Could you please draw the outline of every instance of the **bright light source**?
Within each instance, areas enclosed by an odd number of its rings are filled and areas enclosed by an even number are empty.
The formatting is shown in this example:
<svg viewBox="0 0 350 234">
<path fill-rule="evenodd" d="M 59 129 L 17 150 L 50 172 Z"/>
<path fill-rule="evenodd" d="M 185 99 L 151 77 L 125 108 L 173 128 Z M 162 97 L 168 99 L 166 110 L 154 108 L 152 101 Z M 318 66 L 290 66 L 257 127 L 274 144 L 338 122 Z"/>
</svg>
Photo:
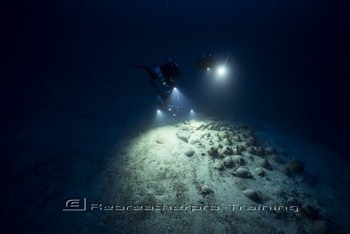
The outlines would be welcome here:
<svg viewBox="0 0 350 234">
<path fill-rule="evenodd" d="M 154 120 L 157 122 L 154 122 L 158 124 L 160 123 L 165 120 L 166 120 L 166 116 L 163 110 L 159 108 L 158 107 L 155 113 Z"/>
<path fill-rule="evenodd" d="M 217 71 L 219 76 L 222 76 L 226 74 L 227 72 L 226 68 L 224 66 L 220 66 L 222 67 L 219 67 Z"/>
<path fill-rule="evenodd" d="M 195 117 L 195 115 L 196 115 L 194 110 L 192 109 L 190 109 L 189 116 L 191 119 Z"/>
<path fill-rule="evenodd" d="M 210 71 L 210 69 L 211 68 L 207 67 L 207 71 Z"/>
</svg>

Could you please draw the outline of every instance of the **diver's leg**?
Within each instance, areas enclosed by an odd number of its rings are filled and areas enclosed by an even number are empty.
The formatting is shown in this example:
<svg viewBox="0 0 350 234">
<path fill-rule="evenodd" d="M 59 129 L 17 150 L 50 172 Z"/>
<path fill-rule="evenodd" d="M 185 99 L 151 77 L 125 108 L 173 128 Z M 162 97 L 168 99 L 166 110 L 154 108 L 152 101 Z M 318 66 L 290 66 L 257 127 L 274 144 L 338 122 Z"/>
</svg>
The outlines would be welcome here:
<svg viewBox="0 0 350 234">
<path fill-rule="evenodd" d="M 149 75 L 152 79 L 157 79 L 157 75 L 151 70 L 149 66 L 145 65 L 133 65 L 138 68 L 142 68 L 146 70 Z"/>
<path fill-rule="evenodd" d="M 152 79 L 148 82 L 150 82 L 151 86 L 153 86 L 156 91 L 157 95 L 156 100 L 157 100 L 157 104 L 158 108 L 160 108 L 166 110 L 167 108 L 167 99 L 164 98 L 164 95 L 159 88 L 156 83 L 155 79 Z"/>
<path fill-rule="evenodd" d="M 170 93 L 166 92 L 167 93 L 164 93 L 160 95 L 162 99 L 164 102 L 164 103 L 168 103 L 168 98 L 169 100 Z"/>
<path fill-rule="evenodd" d="M 151 86 L 153 86 L 157 93 L 157 95 L 161 95 L 161 92 L 155 81 L 155 79 L 151 79 L 150 82 Z"/>
</svg>

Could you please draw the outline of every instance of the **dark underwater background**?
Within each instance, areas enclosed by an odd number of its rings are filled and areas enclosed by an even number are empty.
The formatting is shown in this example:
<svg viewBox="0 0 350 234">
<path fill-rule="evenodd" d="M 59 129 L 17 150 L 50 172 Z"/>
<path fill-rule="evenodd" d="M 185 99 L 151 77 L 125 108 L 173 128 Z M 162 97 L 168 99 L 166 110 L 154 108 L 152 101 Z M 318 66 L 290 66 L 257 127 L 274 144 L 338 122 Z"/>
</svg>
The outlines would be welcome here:
<svg viewBox="0 0 350 234">
<path fill-rule="evenodd" d="M 0 84 L 1 122 L 1 174 L 3 203 L 5 204 L 6 226 L 10 230 L 37 230 L 30 214 L 51 201 L 69 196 L 87 196 L 88 186 L 77 185 L 76 177 L 82 178 L 107 160 L 101 156 L 117 142 L 147 127 L 149 122 L 153 121 L 155 110 L 155 91 L 149 86 L 147 74 L 134 68 L 133 64 L 147 64 L 155 68 L 170 57 L 178 63 L 184 79 L 182 90 L 200 111 L 219 114 L 225 117 L 236 117 L 243 121 L 269 123 L 284 131 L 294 133 L 307 140 L 327 147 L 345 162 L 349 162 L 348 148 L 350 107 L 349 103 L 348 24 L 347 1 L 233 1 L 223 0 L 183 1 L 163 0 L 63 1 L 20 1 L 2 2 L 0 18 L 1 22 Z M 219 62 L 227 60 L 234 83 L 222 90 L 203 90 L 200 84 L 203 77 L 194 70 L 196 55 L 202 55 L 210 50 Z M 45 187 L 45 193 L 30 192 L 32 187 Z"/>
</svg>

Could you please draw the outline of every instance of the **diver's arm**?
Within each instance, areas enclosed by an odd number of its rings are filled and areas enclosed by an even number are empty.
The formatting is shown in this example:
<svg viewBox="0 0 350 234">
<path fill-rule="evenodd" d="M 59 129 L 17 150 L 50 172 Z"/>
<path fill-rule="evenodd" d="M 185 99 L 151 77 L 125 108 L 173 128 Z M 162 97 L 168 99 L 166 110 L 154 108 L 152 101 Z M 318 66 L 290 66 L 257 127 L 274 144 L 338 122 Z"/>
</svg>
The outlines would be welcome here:
<svg viewBox="0 0 350 234">
<path fill-rule="evenodd" d="M 153 79 L 157 79 L 159 77 L 155 74 L 157 73 L 155 73 L 150 69 L 148 65 L 134 65 L 134 67 L 145 69 L 150 77 Z"/>
<path fill-rule="evenodd" d="M 152 79 L 148 82 L 150 82 L 151 86 L 154 86 L 152 87 L 156 90 L 157 94 L 157 95 L 161 95 L 161 92 L 154 79 Z"/>
</svg>

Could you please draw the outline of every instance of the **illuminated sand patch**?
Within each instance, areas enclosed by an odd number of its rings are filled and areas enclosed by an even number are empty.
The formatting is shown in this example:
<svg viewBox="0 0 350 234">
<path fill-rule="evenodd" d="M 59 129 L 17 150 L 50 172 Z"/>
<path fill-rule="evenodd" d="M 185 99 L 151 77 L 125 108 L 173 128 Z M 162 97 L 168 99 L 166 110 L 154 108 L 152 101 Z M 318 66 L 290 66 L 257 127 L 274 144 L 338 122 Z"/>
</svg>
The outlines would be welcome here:
<svg viewBox="0 0 350 234">
<path fill-rule="evenodd" d="M 161 127 L 150 130 L 121 146 L 115 151 L 115 161 L 111 165 L 106 182 L 103 202 L 99 212 L 103 214 L 104 222 L 115 224 L 106 226 L 109 231 L 143 232 L 148 233 L 166 232 L 197 233 L 298 233 L 305 231 L 309 233 L 313 231 L 315 220 L 307 216 L 313 211 L 321 208 L 316 198 L 317 191 L 304 182 L 303 166 L 300 162 L 300 171 L 293 172 L 290 168 L 292 156 L 286 156 L 283 150 L 269 145 L 261 139 L 257 139 L 253 130 L 242 125 L 208 119 L 188 121 L 175 125 Z M 104 206 L 113 210 L 107 213 L 103 213 Z"/>
</svg>

